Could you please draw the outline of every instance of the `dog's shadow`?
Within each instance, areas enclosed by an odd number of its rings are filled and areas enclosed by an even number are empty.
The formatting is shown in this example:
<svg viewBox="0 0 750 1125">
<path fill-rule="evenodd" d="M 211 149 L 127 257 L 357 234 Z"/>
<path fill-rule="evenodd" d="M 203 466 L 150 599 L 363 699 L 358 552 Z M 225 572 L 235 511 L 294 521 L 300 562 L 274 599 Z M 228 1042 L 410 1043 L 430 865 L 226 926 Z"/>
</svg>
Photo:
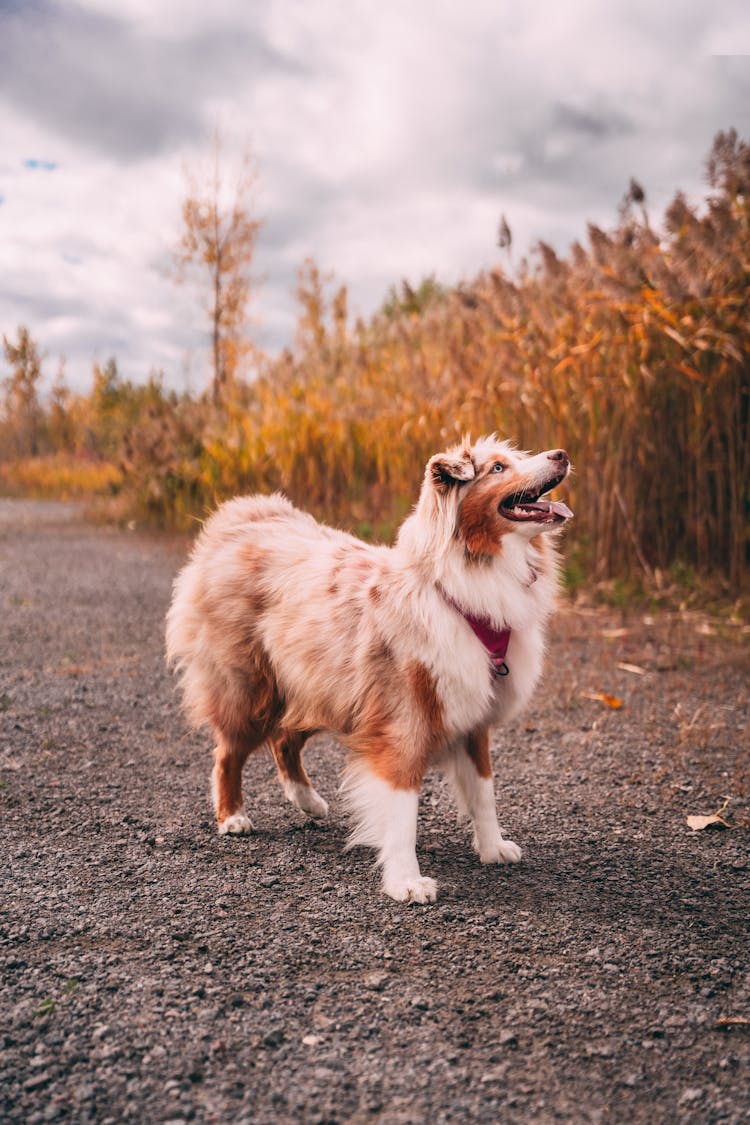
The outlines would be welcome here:
<svg viewBox="0 0 750 1125">
<path fill-rule="evenodd" d="M 495 911 L 500 918 L 531 918 L 553 925 L 560 915 L 579 918 L 595 932 L 606 918 L 608 923 L 626 926 L 635 921 L 644 928 L 662 926 L 666 919 L 679 926 L 711 925 L 712 903 L 725 897 L 721 871 L 696 859 L 692 852 L 677 848 L 665 840 L 645 841 L 640 834 L 608 834 L 580 821 L 532 826 L 525 817 L 519 834 L 512 833 L 525 853 L 521 864 L 483 866 L 471 847 L 471 829 L 457 822 L 455 806 L 445 781 L 437 773 L 426 778 L 421 801 L 417 852 L 422 872 L 438 880 L 438 906 L 460 907 L 465 918 L 479 918 Z M 308 888 L 341 884 L 354 892 L 361 905 L 363 894 L 383 903 L 372 851 L 360 847 L 346 851 L 349 826 L 337 795 L 342 759 L 335 745 L 321 742 L 313 761 L 314 781 L 331 805 L 328 820 L 312 821 L 283 798 L 272 768 L 259 757 L 249 768 L 250 813 L 256 827 L 251 836 L 218 838 L 219 851 L 232 863 L 247 863 L 265 875 L 281 869 Z M 205 835 L 216 841 L 215 828 L 206 818 Z"/>
</svg>

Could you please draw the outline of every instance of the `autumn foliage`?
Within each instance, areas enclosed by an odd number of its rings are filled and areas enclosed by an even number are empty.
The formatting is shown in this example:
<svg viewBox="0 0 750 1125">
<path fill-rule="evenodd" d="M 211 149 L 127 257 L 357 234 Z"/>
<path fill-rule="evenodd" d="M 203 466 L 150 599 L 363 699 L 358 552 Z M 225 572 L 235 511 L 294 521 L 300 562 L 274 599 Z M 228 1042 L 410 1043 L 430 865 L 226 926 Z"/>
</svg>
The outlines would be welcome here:
<svg viewBox="0 0 750 1125">
<path fill-rule="evenodd" d="M 707 165 L 709 195 L 699 208 L 677 195 L 657 229 L 650 223 L 639 186 L 632 183 L 611 230 L 589 226 L 587 239 L 561 259 L 545 244 L 513 275 L 498 267 L 449 292 L 431 280 L 415 290 L 404 284 L 368 322 L 350 323 L 345 289 L 332 287 L 311 262 L 302 268 L 299 284 L 300 315 L 295 347 L 279 357 L 263 359 L 256 380 L 231 384 L 224 395 L 195 398 L 165 394 L 153 378 L 145 391 L 118 383 L 123 406 L 106 416 L 99 391 L 66 404 L 73 425 L 64 447 L 107 458 L 122 469 L 121 491 L 132 511 L 158 522 L 184 525 L 235 492 L 279 489 L 319 515 L 367 533 L 389 535 L 416 496 L 423 464 L 437 448 L 464 435 L 496 431 L 530 449 L 565 445 L 576 467 L 567 499 L 577 515 L 568 538 L 572 566 L 593 580 L 636 574 L 652 583 L 675 567 L 718 576 L 738 591 L 747 576 L 750 457 L 750 148 L 732 132 L 718 135 Z M 127 424 L 128 402 L 141 394 L 138 425 Z M 6 430 L 0 433 L 5 459 L 11 461 L 6 408 Z"/>
</svg>

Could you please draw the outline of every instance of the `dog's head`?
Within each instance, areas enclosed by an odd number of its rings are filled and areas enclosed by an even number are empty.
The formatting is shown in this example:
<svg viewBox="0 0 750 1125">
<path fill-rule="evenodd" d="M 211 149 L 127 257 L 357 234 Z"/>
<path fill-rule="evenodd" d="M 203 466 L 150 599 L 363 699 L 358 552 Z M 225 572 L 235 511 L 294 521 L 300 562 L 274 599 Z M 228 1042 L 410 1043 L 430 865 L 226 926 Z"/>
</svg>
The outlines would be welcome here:
<svg viewBox="0 0 750 1125">
<path fill-rule="evenodd" d="M 417 513 L 441 526 L 451 540 L 459 539 L 472 556 L 492 556 L 502 553 L 503 539 L 509 535 L 519 535 L 530 539 L 542 532 L 559 529 L 573 514 L 561 501 L 544 500 L 544 496 L 566 479 L 571 467 L 567 453 L 560 448 L 532 455 L 515 450 L 510 444 L 488 437 L 472 445 L 468 441 L 432 457 L 428 463 Z"/>
</svg>

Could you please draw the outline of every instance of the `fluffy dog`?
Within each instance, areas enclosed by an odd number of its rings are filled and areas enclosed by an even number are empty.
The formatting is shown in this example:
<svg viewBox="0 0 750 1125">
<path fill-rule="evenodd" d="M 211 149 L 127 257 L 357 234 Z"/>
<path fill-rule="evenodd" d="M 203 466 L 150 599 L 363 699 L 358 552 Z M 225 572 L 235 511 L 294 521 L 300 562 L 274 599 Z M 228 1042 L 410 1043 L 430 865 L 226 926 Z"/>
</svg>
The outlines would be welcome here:
<svg viewBox="0 0 750 1125">
<path fill-rule="evenodd" d="M 530 456 L 491 436 L 472 445 L 467 441 L 429 459 L 417 506 L 401 527 L 395 547 L 373 546 L 315 521 L 280 495 L 238 498 L 223 504 L 205 525 L 188 562 L 177 578 L 167 621 L 167 655 L 179 669 L 186 710 L 194 725 L 209 724 L 216 736 L 213 788 L 219 832 L 240 834 L 253 830 L 242 801 L 241 772 L 248 755 L 266 743 L 271 747 L 286 797 L 312 818 L 326 816 L 327 805 L 312 786 L 300 759 L 306 739 L 317 729 L 332 729 L 351 754 L 342 788 L 354 820 L 350 844 L 376 848 L 386 894 L 399 901 L 434 902 L 437 883 L 421 874 L 416 855 L 418 793 L 425 770 L 436 764 L 451 776 L 460 812 L 472 821 L 474 846 L 482 863 L 516 863 L 521 849 L 501 835 L 495 810 L 488 728 L 513 718 L 529 700 L 540 676 L 546 625 L 556 594 L 558 568 L 554 539 L 547 537 L 573 515 L 564 504 L 540 499 L 569 475 L 569 456 L 560 448 Z"/>
</svg>

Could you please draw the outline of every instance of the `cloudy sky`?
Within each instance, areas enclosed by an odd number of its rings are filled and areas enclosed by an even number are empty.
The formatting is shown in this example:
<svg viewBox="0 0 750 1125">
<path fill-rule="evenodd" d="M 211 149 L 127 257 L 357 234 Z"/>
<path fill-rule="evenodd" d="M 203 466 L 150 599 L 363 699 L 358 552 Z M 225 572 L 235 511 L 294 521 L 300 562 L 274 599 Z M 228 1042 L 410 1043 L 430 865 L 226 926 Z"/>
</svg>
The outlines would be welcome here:
<svg viewBox="0 0 750 1125">
<path fill-rule="evenodd" d="M 367 315 L 379 305 L 392 282 L 434 274 L 449 283 L 498 262 L 496 235 L 500 213 L 507 215 L 518 255 L 540 237 L 564 252 L 590 219 L 608 225 L 632 175 L 645 187 L 651 216 L 655 218 L 678 187 L 697 200 L 703 195 L 703 163 L 716 130 L 733 127 L 750 139 L 750 8 L 745 0 L 535 0 L 180 0 L 0 0 L 0 332 L 13 335 L 19 323 L 28 325 L 45 352 L 50 376 L 64 355 L 70 384 L 87 389 L 93 361 L 116 356 L 124 374 L 142 380 L 152 366 L 163 369 L 168 385 L 198 389 L 207 384 L 207 338 L 198 291 L 170 280 L 171 253 L 178 240 L 185 167 L 205 156 L 217 121 L 226 136 L 227 163 L 249 143 L 258 161 L 257 210 L 263 222 L 256 258 L 255 338 L 270 351 L 292 342 L 295 271 L 308 256 L 349 286 L 353 311 Z"/>
</svg>

